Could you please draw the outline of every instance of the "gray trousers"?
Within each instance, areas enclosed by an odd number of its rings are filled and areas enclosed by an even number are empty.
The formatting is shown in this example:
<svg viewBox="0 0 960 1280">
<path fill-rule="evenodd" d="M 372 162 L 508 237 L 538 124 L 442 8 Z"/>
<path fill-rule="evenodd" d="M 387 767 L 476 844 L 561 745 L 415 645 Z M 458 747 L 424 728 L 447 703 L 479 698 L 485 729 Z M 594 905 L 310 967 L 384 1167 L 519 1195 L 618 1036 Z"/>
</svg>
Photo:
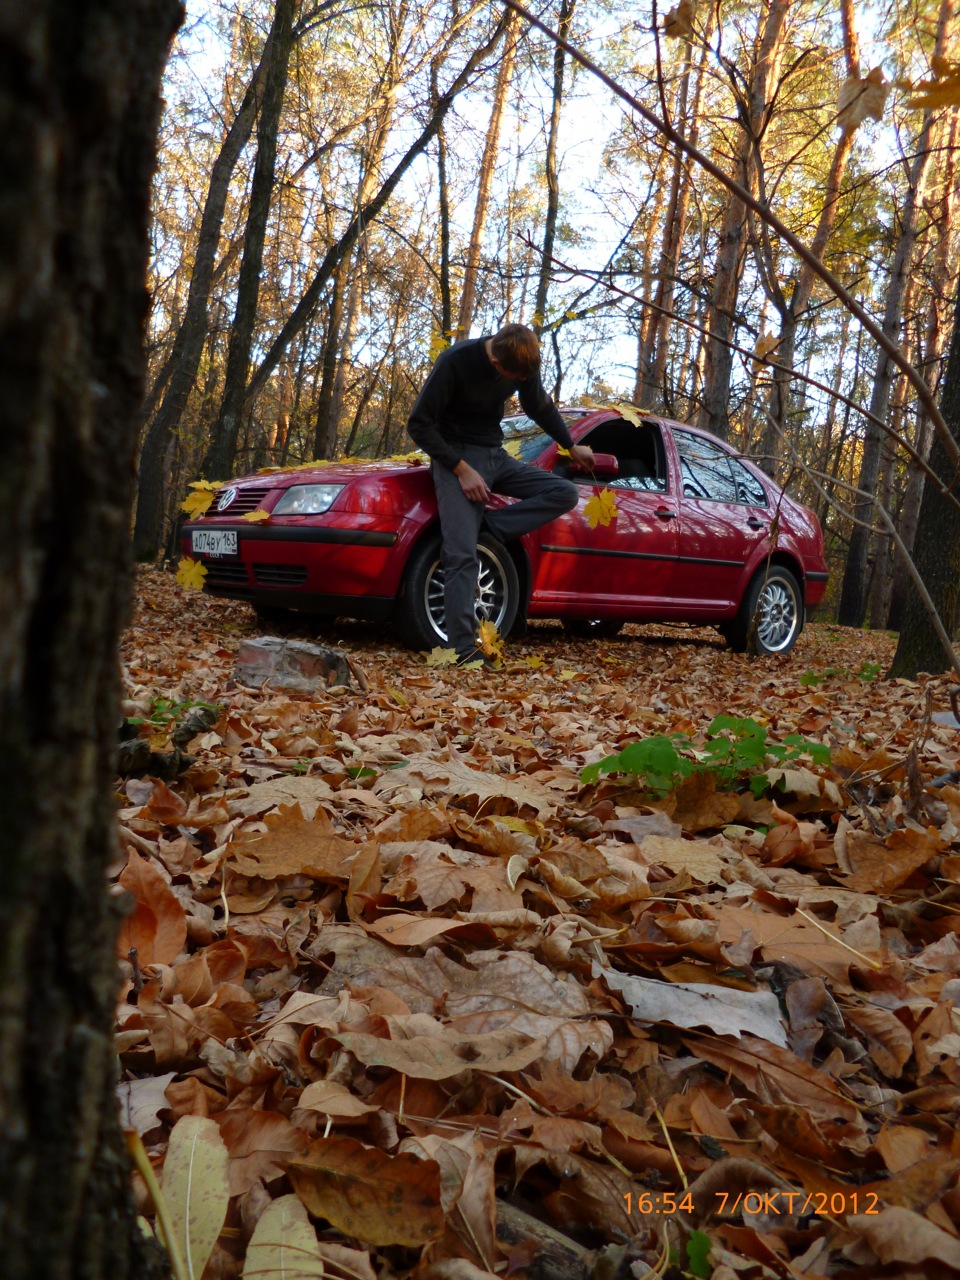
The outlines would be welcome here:
<svg viewBox="0 0 960 1280">
<path fill-rule="evenodd" d="M 430 466 L 437 497 L 441 531 L 441 557 L 444 570 L 444 603 L 448 643 L 461 658 L 475 649 L 478 624 L 475 608 L 479 567 L 477 544 L 482 520 L 496 538 L 503 540 L 519 537 L 576 507 L 579 495 L 575 483 L 514 459 L 501 446 L 460 446 L 461 457 L 485 479 L 491 491 L 520 499 L 516 503 L 485 515 L 485 504 L 468 500 L 455 473 L 435 461 Z"/>
</svg>

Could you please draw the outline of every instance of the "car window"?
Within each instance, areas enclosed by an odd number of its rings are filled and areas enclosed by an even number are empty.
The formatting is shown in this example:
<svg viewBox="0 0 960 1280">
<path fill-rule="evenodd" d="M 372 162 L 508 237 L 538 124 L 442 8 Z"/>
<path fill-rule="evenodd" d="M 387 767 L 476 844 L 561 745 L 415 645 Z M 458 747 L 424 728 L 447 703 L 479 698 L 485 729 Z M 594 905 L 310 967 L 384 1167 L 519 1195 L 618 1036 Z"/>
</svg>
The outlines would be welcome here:
<svg viewBox="0 0 960 1280">
<path fill-rule="evenodd" d="M 741 462 L 731 456 L 723 447 L 690 432 L 675 429 L 674 437 L 680 457 L 683 496 L 701 500 L 766 506 L 766 495 L 762 485 Z"/>
<path fill-rule="evenodd" d="M 501 424 L 504 440 L 504 447 L 510 455 L 524 462 L 531 462 L 554 441 L 534 421 L 523 414 L 502 419 Z M 559 411 L 568 427 L 584 414 L 584 410 Z"/>
<path fill-rule="evenodd" d="M 580 443 L 588 445 L 596 453 L 611 454 L 617 458 L 619 469 L 617 476 L 604 481 L 609 487 L 650 492 L 665 492 L 667 488 L 665 458 L 661 433 L 658 425 L 652 422 L 642 422 L 639 426 L 620 418 L 599 425 L 582 438 Z M 596 483 L 592 476 L 585 473 L 571 473 L 569 459 L 559 456 L 554 468 L 556 472 L 583 483 Z"/>
</svg>

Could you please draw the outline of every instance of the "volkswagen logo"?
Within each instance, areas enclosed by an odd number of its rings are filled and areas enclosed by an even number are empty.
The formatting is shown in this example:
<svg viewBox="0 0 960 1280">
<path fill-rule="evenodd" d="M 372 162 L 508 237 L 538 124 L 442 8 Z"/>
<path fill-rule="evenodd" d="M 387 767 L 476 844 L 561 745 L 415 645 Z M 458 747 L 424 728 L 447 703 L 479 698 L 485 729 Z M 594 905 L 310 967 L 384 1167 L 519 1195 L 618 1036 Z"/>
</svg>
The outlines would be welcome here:
<svg viewBox="0 0 960 1280">
<path fill-rule="evenodd" d="M 223 511 L 232 504 L 237 497 L 238 491 L 237 487 L 232 486 L 223 490 L 218 497 L 215 508 L 219 511 Z"/>
</svg>

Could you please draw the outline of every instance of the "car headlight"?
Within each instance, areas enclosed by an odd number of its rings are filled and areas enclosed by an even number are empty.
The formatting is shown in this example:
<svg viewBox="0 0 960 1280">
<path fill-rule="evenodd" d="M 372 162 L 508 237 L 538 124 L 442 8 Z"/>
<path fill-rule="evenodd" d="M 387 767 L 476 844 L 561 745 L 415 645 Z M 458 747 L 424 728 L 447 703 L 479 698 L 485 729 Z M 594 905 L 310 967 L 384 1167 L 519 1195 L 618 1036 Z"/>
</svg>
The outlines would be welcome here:
<svg viewBox="0 0 960 1280">
<path fill-rule="evenodd" d="M 330 508 L 345 486 L 341 484 L 321 484 L 319 485 L 297 485 L 289 488 L 274 507 L 271 515 L 310 515 L 324 513 Z"/>
</svg>

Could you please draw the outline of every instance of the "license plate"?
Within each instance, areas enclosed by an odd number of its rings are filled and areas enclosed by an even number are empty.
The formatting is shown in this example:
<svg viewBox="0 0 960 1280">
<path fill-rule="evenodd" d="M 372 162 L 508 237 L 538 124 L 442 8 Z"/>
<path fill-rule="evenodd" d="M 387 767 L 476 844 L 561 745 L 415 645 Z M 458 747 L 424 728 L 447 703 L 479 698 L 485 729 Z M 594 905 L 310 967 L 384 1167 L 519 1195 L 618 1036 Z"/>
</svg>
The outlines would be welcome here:
<svg viewBox="0 0 960 1280">
<path fill-rule="evenodd" d="M 217 557 L 237 554 L 238 547 L 236 531 L 222 530 L 191 530 L 192 552 Z"/>
</svg>

